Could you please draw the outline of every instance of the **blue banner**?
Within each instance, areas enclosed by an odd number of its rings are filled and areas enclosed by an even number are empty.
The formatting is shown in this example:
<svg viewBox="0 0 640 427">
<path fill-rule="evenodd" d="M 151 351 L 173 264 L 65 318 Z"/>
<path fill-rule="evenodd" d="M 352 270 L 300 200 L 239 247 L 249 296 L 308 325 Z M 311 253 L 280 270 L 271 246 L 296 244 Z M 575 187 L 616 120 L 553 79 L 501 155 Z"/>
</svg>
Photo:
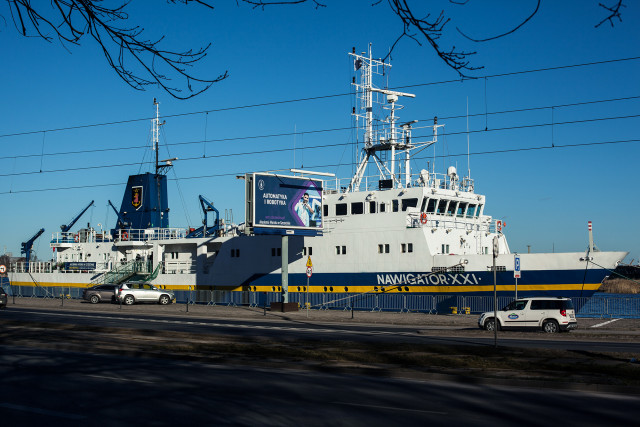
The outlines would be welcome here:
<svg viewBox="0 0 640 427">
<path fill-rule="evenodd" d="M 84 270 L 85 271 L 91 271 L 96 269 L 96 263 L 94 262 L 65 262 L 64 265 L 65 270 L 78 271 Z"/>
<path fill-rule="evenodd" d="M 322 181 L 307 178 L 266 174 L 254 174 L 253 186 L 254 202 L 253 227 L 288 229 L 306 229 L 321 230 L 323 221 L 322 214 Z"/>
</svg>

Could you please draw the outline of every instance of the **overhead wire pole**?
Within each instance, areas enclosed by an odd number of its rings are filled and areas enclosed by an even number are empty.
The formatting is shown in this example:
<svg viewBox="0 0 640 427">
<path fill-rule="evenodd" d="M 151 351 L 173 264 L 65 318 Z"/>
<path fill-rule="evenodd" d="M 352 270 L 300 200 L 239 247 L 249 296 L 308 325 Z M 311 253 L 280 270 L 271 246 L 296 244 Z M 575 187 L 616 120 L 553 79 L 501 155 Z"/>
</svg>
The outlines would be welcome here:
<svg viewBox="0 0 640 427">
<path fill-rule="evenodd" d="M 494 289 L 494 347 L 498 348 L 497 347 L 497 332 L 499 325 L 497 314 L 497 276 L 496 261 L 498 254 L 499 245 L 497 236 L 493 236 L 493 267 Z"/>
</svg>

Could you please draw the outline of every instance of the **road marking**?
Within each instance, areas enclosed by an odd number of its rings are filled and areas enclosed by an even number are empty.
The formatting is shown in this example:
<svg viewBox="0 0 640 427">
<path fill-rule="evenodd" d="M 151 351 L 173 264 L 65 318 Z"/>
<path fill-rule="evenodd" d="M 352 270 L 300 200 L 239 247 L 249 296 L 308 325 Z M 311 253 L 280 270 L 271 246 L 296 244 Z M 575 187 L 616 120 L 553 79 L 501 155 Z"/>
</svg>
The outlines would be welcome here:
<svg viewBox="0 0 640 427">
<path fill-rule="evenodd" d="M 416 337 L 416 332 L 385 331 L 365 330 L 352 330 L 321 328 L 299 328 L 288 326 L 251 325 L 245 324 L 232 324 L 213 322 L 200 322 L 160 319 L 140 318 L 132 317 L 109 316 L 90 314 L 81 314 L 61 313 L 47 312 L 46 314 L 50 316 L 69 317 L 85 318 L 94 319 L 119 320 L 127 322 L 136 321 L 152 323 L 160 323 L 182 325 L 192 325 L 212 327 L 220 327 L 244 329 L 283 330 L 289 330 L 301 332 L 318 333 L 336 333 L 358 335 L 382 335 L 405 336 Z M 25 313 L 40 314 L 44 314 L 41 312 L 24 311 Z"/>
<path fill-rule="evenodd" d="M 20 411 L 33 413 L 42 415 L 51 416 L 62 418 L 75 419 L 84 419 L 87 417 L 83 415 L 65 413 L 38 408 L 21 405 L 17 404 L 13 404 L 4 402 L 0 402 L 0 407 L 7 409 L 17 410 Z"/>
<path fill-rule="evenodd" d="M 613 319 L 606 322 L 590 326 L 593 328 L 595 328 L 600 327 L 605 325 L 610 324 L 616 321 L 621 320 L 620 318 L 615 318 L 617 319 Z"/>
<path fill-rule="evenodd" d="M 94 378 L 111 380 L 115 381 L 126 382 L 151 383 L 149 384 L 153 383 L 153 381 L 134 379 L 125 378 L 108 376 L 99 375 L 91 374 L 85 374 L 85 376 Z"/>
<path fill-rule="evenodd" d="M 425 413 L 443 415 L 448 415 L 448 412 L 433 411 L 413 409 L 396 407 L 392 407 L 376 405 L 365 404 L 361 404 L 345 402 L 333 402 L 333 404 L 337 404 L 342 405 L 363 407 L 381 409 L 392 410 L 397 411 L 414 412 Z"/>
</svg>

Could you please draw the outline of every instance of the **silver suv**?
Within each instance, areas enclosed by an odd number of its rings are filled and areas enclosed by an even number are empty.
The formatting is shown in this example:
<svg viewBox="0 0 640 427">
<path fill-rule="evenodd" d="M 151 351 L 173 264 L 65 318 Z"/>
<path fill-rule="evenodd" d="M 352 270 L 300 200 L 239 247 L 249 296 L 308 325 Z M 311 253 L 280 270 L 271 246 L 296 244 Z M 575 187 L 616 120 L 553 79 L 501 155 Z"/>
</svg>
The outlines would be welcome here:
<svg viewBox="0 0 640 427">
<path fill-rule="evenodd" d="M 548 333 L 553 333 L 570 330 L 577 328 L 577 324 L 574 307 L 572 302 L 569 298 L 555 297 L 532 297 L 530 298 L 523 298 L 515 300 L 501 310 L 497 311 L 498 325 L 499 329 L 541 329 Z M 493 330 L 495 325 L 494 318 L 494 311 L 482 313 L 478 321 L 479 327 L 488 330 Z"/>
<path fill-rule="evenodd" d="M 146 283 L 127 282 L 120 285 L 116 293 L 116 299 L 126 305 L 132 305 L 138 302 L 154 302 L 163 305 L 169 304 L 175 300 L 175 296 L 173 292 L 169 290 L 159 288 L 153 285 Z"/>
</svg>

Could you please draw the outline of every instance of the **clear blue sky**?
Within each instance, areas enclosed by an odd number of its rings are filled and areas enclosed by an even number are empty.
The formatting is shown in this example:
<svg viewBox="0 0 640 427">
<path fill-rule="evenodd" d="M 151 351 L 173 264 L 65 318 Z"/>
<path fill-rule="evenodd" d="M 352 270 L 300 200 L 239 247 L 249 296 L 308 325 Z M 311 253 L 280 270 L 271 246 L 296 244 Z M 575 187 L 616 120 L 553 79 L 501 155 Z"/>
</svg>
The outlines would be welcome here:
<svg viewBox="0 0 640 427">
<path fill-rule="evenodd" d="M 347 96 L 242 109 L 228 108 L 349 92 L 353 67 L 347 55 L 353 46 L 362 52 L 371 41 L 376 56 L 384 56 L 402 28 L 385 1 L 372 8 L 369 1 L 342 2 L 327 0 L 327 8 L 314 9 L 311 5 L 271 7 L 264 11 L 221 1 L 212 12 L 197 5 L 173 6 L 158 2 L 136 2 L 130 9 L 131 20 L 145 28 L 150 39 L 164 34 L 167 47 L 193 48 L 212 43 L 208 57 L 192 68 L 195 75 L 214 77 L 228 69 L 230 77 L 192 100 L 180 101 L 153 87 L 143 93 L 130 88 L 107 66 L 99 48 L 88 39 L 78 48 L 20 36 L 13 26 L 4 1 L 0 9 L 8 24 L 0 29 L 3 89 L 0 104 L 0 236 L 0 249 L 19 255 L 20 245 L 42 227 L 47 230 L 34 247 L 40 260 L 52 258 L 48 238 L 92 200 L 97 201 L 74 229 L 88 222 L 112 229 L 116 217 L 106 205 L 109 199 L 119 208 L 127 176 L 139 172 L 145 149 L 150 143 L 150 120 L 61 131 L 50 130 L 152 117 L 154 97 L 159 99 L 164 120 L 161 157 L 179 157 L 170 176 L 171 226 L 199 225 L 201 218 L 197 194 L 212 200 L 221 212 L 231 209 L 236 223 L 244 220 L 244 186 L 233 176 L 247 172 L 302 167 L 333 172 L 347 178 L 352 171 L 351 131 L 312 132 L 351 127 L 351 98 Z M 640 114 L 640 99 L 594 102 L 640 96 L 640 60 L 461 81 L 428 47 L 404 38 L 393 53 L 389 87 L 409 86 L 417 98 L 403 101 L 401 120 L 428 120 L 437 115 L 446 127 L 436 151 L 439 172 L 454 164 L 461 172 L 467 169 L 466 109 L 468 99 L 470 118 L 471 173 L 477 192 L 487 195 L 486 213 L 505 220 L 511 251 L 580 251 L 587 247 L 587 220 L 593 221 L 596 246 L 603 250 L 629 250 L 627 261 L 640 258 L 639 190 L 640 118 L 605 119 Z M 436 15 L 442 5 L 452 19 L 440 41 L 442 46 L 478 52 L 470 61 L 485 68 L 471 74 L 478 77 L 640 56 L 640 3 L 626 0 L 621 22 L 594 27 L 606 14 L 596 1 L 543 1 L 540 12 L 515 34 L 487 43 L 474 43 L 459 36 L 456 27 L 477 38 L 489 37 L 510 29 L 530 13 L 536 2 L 532 1 L 470 1 L 464 8 L 445 1 L 430 2 Z M 305 135 L 246 139 L 237 138 L 291 133 L 296 129 Z M 425 167 L 433 152 L 413 163 L 414 172 Z M 526 109 L 530 111 L 505 114 L 491 113 Z M 263 153 L 221 157 L 225 153 Z M 170 116 L 205 111 L 211 113 Z"/>
</svg>

